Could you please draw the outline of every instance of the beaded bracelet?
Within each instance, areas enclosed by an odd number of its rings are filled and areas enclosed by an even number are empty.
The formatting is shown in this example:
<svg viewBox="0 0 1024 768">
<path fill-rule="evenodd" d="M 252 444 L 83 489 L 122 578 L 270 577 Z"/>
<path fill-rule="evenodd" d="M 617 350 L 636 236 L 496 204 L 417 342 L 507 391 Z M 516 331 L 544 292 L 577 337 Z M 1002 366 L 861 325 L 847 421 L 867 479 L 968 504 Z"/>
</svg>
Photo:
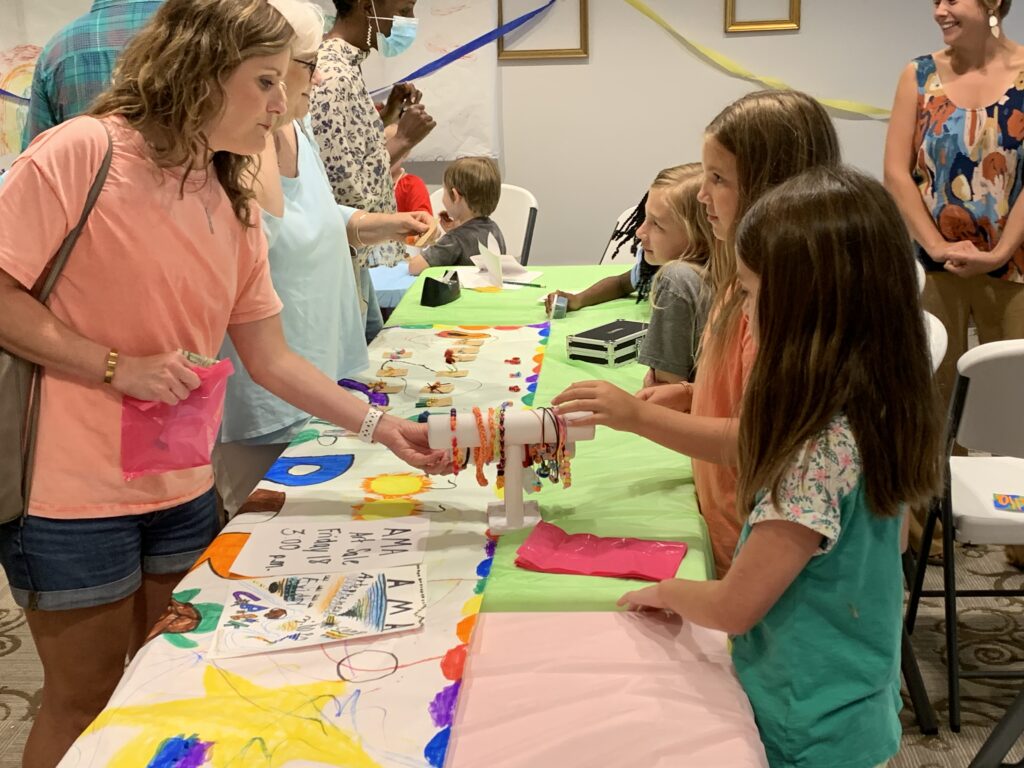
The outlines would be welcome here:
<svg viewBox="0 0 1024 768">
<path fill-rule="evenodd" d="M 508 404 L 503 402 L 500 408 L 498 417 L 499 433 L 499 455 L 497 469 L 496 488 L 500 489 L 504 488 L 505 482 L 504 478 L 505 472 L 505 412 Z"/>
<path fill-rule="evenodd" d="M 488 460 L 487 435 L 482 413 L 480 407 L 474 406 L 472 411 L 476 424 L 478 432 L 480 447 L 473 449 L 473 457 L 476 470 L 476 480 L 480 486 L 487 486 L 488 482 L 484 472 L 484 467 Z"/>
<path fill-rule="evenodd" d="M 564 418 L 557 415 L 554 417 L 559 420 L 561 437 L 558 452 L 562 484 L 563 488 L 567 489 L 571 487 L 571 469 L 569 452 L 566 447 L 568 425 Z"/>
<path fill-rule="evenodd" d="M 457 435 L 457 408 L 451 408 L 450 413 L 450 426 L 452 435 L 451 440 L 452 463 L 453 475 L 458 476 L 460 469 L 460 456 L 458 452 Z"/>
</svg>

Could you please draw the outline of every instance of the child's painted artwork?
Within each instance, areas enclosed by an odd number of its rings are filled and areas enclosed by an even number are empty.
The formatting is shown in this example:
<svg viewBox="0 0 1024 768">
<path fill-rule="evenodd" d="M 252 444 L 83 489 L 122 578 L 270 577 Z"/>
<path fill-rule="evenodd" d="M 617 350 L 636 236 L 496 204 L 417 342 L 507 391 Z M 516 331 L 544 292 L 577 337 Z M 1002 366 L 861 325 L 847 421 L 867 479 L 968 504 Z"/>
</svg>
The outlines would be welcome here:
<svg viewBox="0 0 1024 768">
<path fill-rule="evenodd" d="M 378 571 L 357 571 L 341 575 L 319 574 L 241 581 L 236 583 L 221 618 L 212 655 L 219 658 L 269 652 L 414 630 L 421 627 L 425 601 L 420 566 L 413 565 Z"/>
<path fill-rule="evenodd" d="M 41 51 L 40 47 L 35 45 L 18 45 L 8 50 L 0 50 L 0 173 L 6 170 L 21 151 L 22 132 L 27 118 L 28 102 L 35 63 Z M 15 19 L 5 19 L 13 24 Z"/>
<path fill-rule="evenodd" d="M 430 521 L 421 517 L 406 517 L 397 519 L 340 522 L 311 518 L 308 524 L 292 521 L 258 526 L 247 540 L 233 565 L 234 573 L 251 576 L 337 573 L 422 563 Z"/>
<path fill-rule="evenodd" d="M 164 766 L 344 766 L 348 768 L 439 768 L 444 764 L 467 651 L 492 563 L 495 542 L 487 538 L 486 505 L 496 497 L 494 487 L 478 487 L 471 473 L 433 478 L 411 469 L 379 444 L 366 444 L 334 425 L 314 420 L 295 440 L 238 514 L 205 552 L 175 591 L 176 600 L 162 621 L 163 633 L 150 640 L 133 660 L 107 707 L 61 762 L 62 768 Z M 408 517 L 429 520 L 422 563 L 423 605 L 420 628 L 372 637 L 350 638 L 289 651 L 219 658 L 213 652 L 216 627 L 244 609 L 246 577 L 280 578 L 292 574 L 251 572 L 238 568 L 239 555 L 264 526 L 278 542 L 283 527 L 314 533 L 367 521 L 406 527 Z M 356 396 L 389 400 L 394 415 L 415 418 L 430 407 L 417 404 L 434 397 L 451 397 L 455 406 L 496 405 L 509 399 L 530 406 L 544 355 L 548 325 L 484 327 L 433 326 L 386 329 L 373 344 L 370 356 L 375 368 L 395 363 L 408 370 L 407 376 L 383 379 L 398 390 L 375 392 L 373 376 L 360 378 Z M 423 392 L 438 380 L 453 387 Z M 408 610 L 394 616 L 404 621 L 416 611 Z M 409 353 L 392 361 L 384 352 Z M 456 355 L 474 360 L 445 362 Z"/>
</svg>

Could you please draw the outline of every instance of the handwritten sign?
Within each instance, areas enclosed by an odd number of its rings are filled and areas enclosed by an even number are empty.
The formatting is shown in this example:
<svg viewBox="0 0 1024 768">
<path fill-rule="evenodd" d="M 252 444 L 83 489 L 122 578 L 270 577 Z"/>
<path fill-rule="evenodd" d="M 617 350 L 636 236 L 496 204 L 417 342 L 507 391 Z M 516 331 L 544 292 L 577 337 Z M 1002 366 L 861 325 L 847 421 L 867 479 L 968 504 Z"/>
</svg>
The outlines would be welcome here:
<svg viewBox="0 0 1024 768">
<path fill-rule="evenodd" d="M 233 564 L 231 569 L 237 574 L 254 577 L 322 573 L 340 573 L 422 563 L 430 521 L 421 517 L 403 517 L 369 521 L 331 521 L 328 517 L 321 520 L 289 523 L 274 522 L 257 525 Z"/>
<path fill-rule="evenodd" d="M 423 583 L 420 566 L 414 565 L 375 571 L 358 571 L 341 575 L 317 574 L 234 581 L 230 599 L 221 617 L 213 647 L 214 657 L 232 657 L 409 631 L 421 627 L 425 606 Z"/>
<path fill-rule="evenodd" d="M 995 509 L 1000 511 L 1017 512 L 1024 512 L 1024 496 L 1020 495 L 1006 494 L 993 494 Z"/>
</svg>

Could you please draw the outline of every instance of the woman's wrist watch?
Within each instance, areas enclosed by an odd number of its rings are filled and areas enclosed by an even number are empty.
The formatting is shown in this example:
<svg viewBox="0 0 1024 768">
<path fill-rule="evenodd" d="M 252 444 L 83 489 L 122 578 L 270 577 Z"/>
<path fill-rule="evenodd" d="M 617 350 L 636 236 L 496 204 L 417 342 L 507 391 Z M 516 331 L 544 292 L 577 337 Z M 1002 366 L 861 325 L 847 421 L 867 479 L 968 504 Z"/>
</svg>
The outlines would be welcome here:
<svg viewBox="0 0 1024 768">
<path fill-rule="evenodd" d="M 359 439 L 366 443 L 372 443 L 374 434 L 377 426 L 385 413 L 375 408 L 371 407 L 365 416 L 359 431 Z"/>
</svg>

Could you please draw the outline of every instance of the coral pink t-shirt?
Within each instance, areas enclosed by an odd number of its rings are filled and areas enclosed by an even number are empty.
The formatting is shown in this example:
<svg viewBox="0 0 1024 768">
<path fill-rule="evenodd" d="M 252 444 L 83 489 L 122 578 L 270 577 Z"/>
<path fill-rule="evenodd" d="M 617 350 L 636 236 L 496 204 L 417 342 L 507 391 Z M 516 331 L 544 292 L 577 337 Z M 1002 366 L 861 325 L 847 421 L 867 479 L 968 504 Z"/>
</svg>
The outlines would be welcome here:
<svg viewBox="0 0 1024 768">
<path fill-rule="evenodd" d="M 723 347 L 720 360 L 713 366 L 698 365 L 690 412 L 697 416 L 728 418 L 738 418 L 743 394 L 756 354 L 756 348 L 747 317 L 741 314 L 736 331 Z M 738 473 L 736 466 L 692 459 L 692 467 L 699 506 L 708 528 L 718 577 L 722 578 L 730 567 L 742 525 L 736 510 L 736 496 Z M 710 333 L 714 323 L 709 320 L 704 333 Z"/>
<path fill-rule="evenodd" d="M 108 178 L 86 225 L 48 302 L 53 314 L 79 335 L 131 357 L 151 355 L 183 348 L 212 358 L 218 354 L 228 325 L 265 319 L 280 312 L 281 305 L 270 280 L 266 243 L 255 209 L 252 215 L 257 227 L 245 229 L 235 216 L 228 197 L 214 176 L 189 182 L 184 195 L 179 194 L 180 176 L 158 168 L 149 158 L 141 135 L 118 118 L 105 118 L 103 122 L 113 136 L 113 156 Z M 30 514 L 55 518 L 106 517 L 141 513 L 176 506 L 202 494 L 213 485 L 210 466 L 124 481 L 120 464 L 121 395 L 110 386 L 48 372 L 44 374 Z M 108 138 L 99 120 L 82 116 L 44 133 L 16 160 L 0 187 L 0 269 L 31 289 L 79 218 L 90 186 L 105 155 Z"/>
</svg>

